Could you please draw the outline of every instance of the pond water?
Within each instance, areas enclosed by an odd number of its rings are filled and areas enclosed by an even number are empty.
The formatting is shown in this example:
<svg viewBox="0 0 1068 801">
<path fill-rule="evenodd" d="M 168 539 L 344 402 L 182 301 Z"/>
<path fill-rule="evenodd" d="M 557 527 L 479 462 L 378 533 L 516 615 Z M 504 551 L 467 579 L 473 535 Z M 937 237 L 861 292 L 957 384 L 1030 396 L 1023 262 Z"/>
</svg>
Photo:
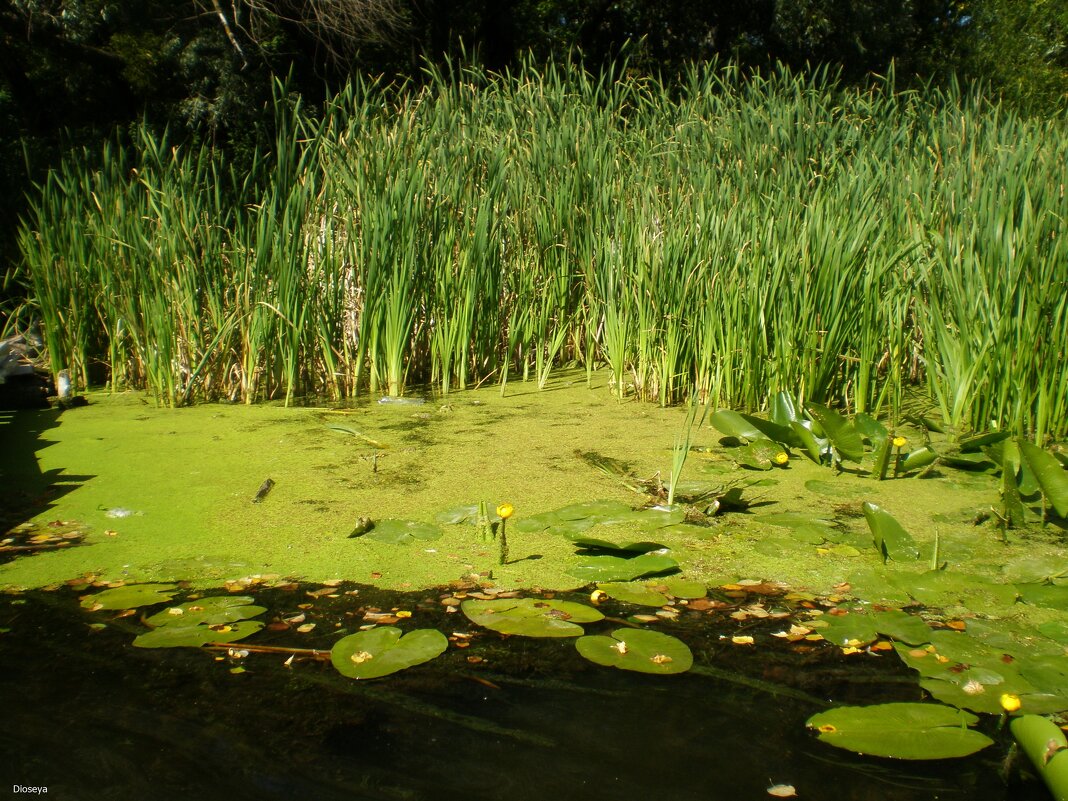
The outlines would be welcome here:
<svg viewBox="0 0 1068 801">
<path fill-rule="evenodd" d="M 437 801 L 475 797 L 502 799 L 652 798 L 673 801 L 768 798 L 769 785 L 793 784 L 799 798 L 896 801 L 965 798 L 982 801 L 1047 799 L 1046 791 L 1037 782 L 1004 784 L 998 774 L 1009 744 L 990 718 L 980 724 L 998 743 L 969 759 L 916 763 L 862 757 L 821 744 L 804 727 L 807 717 L 833 704 L 918 700 L 920 691 L 899 659 L 864 655 L 847 657 L 829 643 L 791 644 L 761 636 L 759 649 L 730 644 L 740 627 L 759 635 L 783 626 L 781 621 L 736 622 L 726 617 L 689 611 L 657 627 L 686 641 L 696 656 L 694 670 L 678 676 L 646 676 L 596 666 L 579 657 L 571 640 L 504 637 L 447 612 L 440 592 L 392 593 L 345 583 L 326 596 L 310 596 L 307 584 L 254 590 L 255 603 L 268 607 L 265 620 L 276 621 L 300 610 L 317 628 L 306 634 L 266 629 L 246 641 L 251 644 L 326 649 L 344 632 L 356 629 L 369 609 L 412 611 L 401 627 L 430 627 L 457 636 L 439 659 L 383 679 L 357 682 L 340 676 L 328 662 L 297 658 L 287 667 L 283 653 L 253 653 L 234 659 L 224 650 L 133 648 L 133 635 L 144 630 L 136 616 L 83 610 L 73 589 L 0 596 L 0 641 L 4 654 L 2 768 L 4 785 L 47 786 L 48 797 L 66 799 L 430 799 Z M 631 615 L 633 608 L 610 601 L 600 608 L 608 617 Z M 616 628 L 618 621 L 588 626 L 589 633 Z M 586 596 L 562 593 L 555 597 L 587 601 Z"/>
</svg>

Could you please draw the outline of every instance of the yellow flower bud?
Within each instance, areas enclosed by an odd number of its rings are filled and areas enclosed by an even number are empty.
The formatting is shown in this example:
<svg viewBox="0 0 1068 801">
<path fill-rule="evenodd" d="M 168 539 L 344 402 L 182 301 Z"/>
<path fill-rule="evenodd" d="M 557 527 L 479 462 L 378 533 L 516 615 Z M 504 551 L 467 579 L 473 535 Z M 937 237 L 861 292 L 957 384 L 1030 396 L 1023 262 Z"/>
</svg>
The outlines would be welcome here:
<svg viewBox="0 0 1068 801">
<path fill-rule="evenodd" d="M 505 521 L 514 514 L 514 507 L 510 504 L 504 503 L 496 507 L 496 514 Z"/>
<path fill-rule="evenodd" d="M 1000 703 L 1005 712 L 1009 713 L 1013 713 L 1017 711 L 1021 708 L 1021 699 L 1016 694 L 1006 694 L 1008 693 L 1000 695 Z"/>
<path fill-rule="evenodd" d="M 778 465 L 782 465 L 786 464 L 789 460 L 788 455 L 784 452 L 778 452 L 773 458 L 773 462 Z"/>
<path fill-rule="evenodd" d="M 904 447 L 907 443 L 907 439 L 902 436 L 895 436 L 892 441 L 893 447 L 899 448 Z"/>
</svg>

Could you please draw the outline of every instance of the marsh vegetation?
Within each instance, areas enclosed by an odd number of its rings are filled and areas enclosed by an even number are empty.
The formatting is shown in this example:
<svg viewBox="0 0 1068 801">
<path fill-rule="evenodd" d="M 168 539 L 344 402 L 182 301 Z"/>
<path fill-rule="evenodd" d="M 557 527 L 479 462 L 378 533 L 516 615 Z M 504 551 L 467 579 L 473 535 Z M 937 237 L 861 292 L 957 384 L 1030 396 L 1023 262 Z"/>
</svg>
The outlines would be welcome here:
<svg viewBox="0 0 1068 801">
<path fill-rule="evenodd" d="M 117 388 L 145 388 L 167 406 L 214 398 L 348 397 L 369 391 L 400 395 L 412 384 L 429 384 L 442 393 L 488 381 L 545 380 L 560 364 L 611 368 L 614 393 L 671 405 L 694 395 L 718 407 L 760 409 L 780 389 L 851 411 L 900 415 L 910 386 L 927 392 L 948 427 L 1007 429 L 1039 440 L 1068 433 L 1068 241 L 1063 234 L 1068 139 L 1063 118 L 1027 119 L 970 91 L 897 91 L 892 75 L 863 90 L 840 85 L 825 73 L 743 75 L 729 65 L 693 68 L 678 87 L 626 75 L 591 76 L 573 64 L 498 75 L 459 66 L 418 88 L 356 81 L 313 118 L 278 86 L 276 146 L 240 175 L 218 151 L 172 144 L 143 127 L 97 152 L 74 152 L 45 180 L 21 231 L 21 253 L 56 364 L 68 366 L 83 385 L 95 374 Z"/>
</svg>

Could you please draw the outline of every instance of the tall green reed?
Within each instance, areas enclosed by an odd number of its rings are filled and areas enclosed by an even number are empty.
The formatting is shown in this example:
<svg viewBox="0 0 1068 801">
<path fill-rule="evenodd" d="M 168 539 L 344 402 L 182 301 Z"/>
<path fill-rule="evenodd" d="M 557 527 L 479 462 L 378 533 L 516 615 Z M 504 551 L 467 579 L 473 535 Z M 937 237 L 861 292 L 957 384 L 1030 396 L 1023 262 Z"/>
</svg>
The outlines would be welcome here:
<svg viewBox="0 0 1068 801">
<path fill-rule="evenodd" d="M 1041 439 L 1068 435 L 1068 300 L 1063 165 L 1068 159 L 1068 121 L 1020 119 L 973 92 L 896 89 L 892 74 L 863 91 L 843 87 L 827 72 L 799 76 L 784 69 L 743 76 L 734 64 L 695 68 L 675 88 L 618 74 L 591 75 L 571 63 L 536 69 L 531 62 L 504 76 L 457 64 L 430 73 L 422 87 L 356 81 L 313 118 L 279 86 L 275 145 L 239 177 L 220 153 L 176 146 L 145 128 L 95 154 L 73 153 L 42 185 L 20 232 L 23 262 L 56 365 L 71 368 L 84 384 L 94 363 L 104 363 L 113 387 L 148 387 L 162 403 L 179 404 L 203 398 L 292 399 L 305 392 L 342 398 L 366 391 L 402 394 L 415 383 L 446 393 L 496 376 L 502 391 L 518 376 L 544 388 L 561 365 L 582 365 L 590 385 L 603 364 L 615 393 L 670 405 L 696 394 L 709 404 L 759 409 L 779 390 L 846 409 L 898 415 L 911 384 L 923 386 L 946 424 L 956 429 L 1004 427 Z"/>
</svg>

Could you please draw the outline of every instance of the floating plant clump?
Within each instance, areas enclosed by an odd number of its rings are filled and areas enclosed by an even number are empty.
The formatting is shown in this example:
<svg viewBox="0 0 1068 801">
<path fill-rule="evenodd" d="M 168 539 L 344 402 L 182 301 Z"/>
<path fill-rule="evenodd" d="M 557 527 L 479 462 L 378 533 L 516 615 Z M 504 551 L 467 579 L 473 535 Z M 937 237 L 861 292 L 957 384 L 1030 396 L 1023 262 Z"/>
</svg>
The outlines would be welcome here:
<svg viewBox="0 0 1068 801">
<path fill-rule="evenodd" d="M 421 629 L 403 633 L 401 629 L 391 626 L 379 627 L 349 635 L 337 641 L 330 652 L 331 663 L 342 675 L 356 679 L 369 679 L 382 677 L 434 659 L 448 648 L 448 640 L 445 635 L 435 629 Z"/>
<path fill-rule="evenodd" d="M 602 620 L 604 616 L 594 608 L 577 602 L 523 598 L 521 599 L 465 600 L 461 605 L 462 612 L 474 623 L 504 634 L 537 637 L 577 637 L 585 633 L 579 623 L 590 623 Z"/>
<path fill-rule="evenodd" d="M 580 637 L 576 642 L 576 648 L 583 657 L 597 664 L 624 670 L 662 675 L 682 673 L 690 669 L 693 662 L 692 652 L 684 642 L 667 634 L 643 629 L 620 628 L 612 632 L 611 636 L 593 635 Z"/>
<path fill-rule="evenodd" d="M 930 760 L 968 756 L 992 744 L 989 737 L 968 727 L 978 722 L 978 717 L 965 711 L 942 705 L 917 703 L 893 703 L 862 707 L 841 707 L 817 714 L 808 719 L 806 726 L 817 731 L 820 740 L 834 746 L 868 755 L 915 760 Z"/>
<path fill-rule="evenodd" d="M 249 596 L 216 596 L 187 602 L 164 610 L 146 619 L 152 630 L 136 637 L 132 645 L 140 648 L 199 647 L 209 643 L 227 643 L 234 642 L 255 633 L 264 627 L 262 622 L 250 620 L 266 611 L 265 607 L 252 605 L 253 598 Z"/>
<path fill-rule="evenodd" d="M 178 590 L 173 583 L 147 583 L 145 584 L 134 584 L 111 588 L 82 598 L 81 605 L 91 611 L 110 610 L 122 610 L 151 605 L 171 600 Z"/>
</svg>

